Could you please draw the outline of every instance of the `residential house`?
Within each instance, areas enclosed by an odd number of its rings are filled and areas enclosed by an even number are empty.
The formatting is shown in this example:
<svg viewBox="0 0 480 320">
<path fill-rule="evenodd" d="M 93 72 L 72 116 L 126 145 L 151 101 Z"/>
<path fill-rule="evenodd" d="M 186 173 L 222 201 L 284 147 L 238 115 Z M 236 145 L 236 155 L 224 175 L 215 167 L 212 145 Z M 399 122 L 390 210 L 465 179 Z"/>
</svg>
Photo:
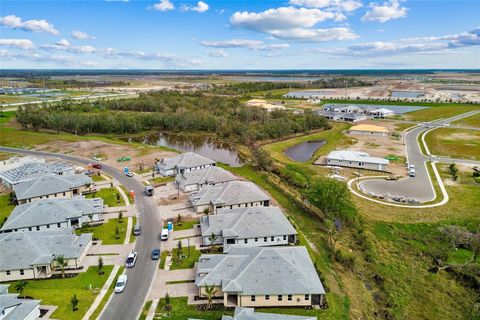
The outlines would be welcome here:
<svg viewBox="0 0 480 320">
<path fill-rule="evenodd" d="M 233 248 L 226 254 L 204 254 L 200 256 L 196 271 L 195 285 L 198 290 L 199 297 L 205 297 L 205 288 L 214 286 L 214 297 L 223 298 L 223 302 L 226 307 L 272 307 L 301 306 L 305 307 L 323 304 L 323 298 L 325 291 L 315 268 L 305 247 L 287 246 L 289 247 L 261 247 Z"/>
<path fill-rule="evenodd" d="M 0 292 L 0 320 L 35 320 L 40 318 L 40 300 L 24 299 L 18 298 L 18 294 L 9 294 L 8 291 L 3 293 Z"/>
<path fill-rule="evenodd" d="M 91 245 L 92 239 L 92 234 L 82 234 L 77 236 L 73 233 L 73 229 L 60 229 L 62 230 L 35 232 L 17 232 L 0 234 L 0 250 L 2 259 L 0 259 L 0 282 L 30 279 L 49 278 L 54 270 L 58 266 L 55 260 L 57 256 L 63 256 L 67 264 L 67 268 L 71 268 L 75 269 L 79 267 L 88 250 Z"/>
<path fill-rule="evenodd" d="M 27 163 L 9 170 L 0 173 L 0 177 L 2 184 L 10 188 L 17 184 L 31 180 L 47 174 L 54 174 L 62 176 L 65 175 L 74 175 L 74 168 L 66 163 L 62 162 L 58 162 L 40 163 L 34 162 L 32 163 Z"/>
<path fill-rule="evenodd" d="M 155 167 L 157 172 L 158 173 L 164 176 L 173 176 L 178 174 L 192 171 L 205 168 L 216 165 L 216 161 L 210 159 L 198 154 L 191 152 L 187 152 L 171 158 L 163 159 L 161 161 L 157 162 Z"/>
<path fill-rule="evenodd" d="M 323 116 L 328 120 L 337 121 L 335 120 L 340 120 L 340 116 L 342 115 L 338 112 L 326 110 L 316 110 L 315 113 L 321 116 Z"/>
<path fill-rule="evenodd" d="M 352 126 L 349 130 L 349 134 L 360 135 L 383 136 L 388 136 L 389 131 L 384 127 L 380 126 L 373 125 L 367 124 L 359 124 L 361 125 Z"/>
<path fill-rule="evenodd" d="M 211 166 L 206 168 L 178 174 L 176 177 L 176 183 L 181 190 L 185 192 L 199 191 L 203 187 L 207 185 L 216 185 L 225 183 L 231 181 L 239 179 L 225 169 L 215 166 Z"/>
<path fill-rule="evenodd" d="M 292 315 L 276 314 L 261 312 L 256 312 L 254 308 L 235 307 L 234 316 L 222 316 L 222 320 L 317 320 L 317 317 L 313 316 L 302 316 Z"/>
<path fill-rule="evenodd" d="M 375 109 L 368 112 L 369 115 L 375 118 L 385 118 L 390 117 L 395 115 L 395 112 L 392 110 L 384 108 L 378 108 L 380 109 Z"/>
<path fill-rule="evenodd" d="M 99 198 L 90 199 L 86 199 L 82 196 L 78 196 L 73 198 L 62 198 L 44 199 L 16 206 L 0 230 L 0 233 L 34 231 L 43 231 L 54 230 L 64 228 L 79 228 L 86 223 L 100 221 L 104 208 L 103 199 Z"/>
<path fill-rule="evenodd" d="M 34 157 L 28 156 L 24 156 L 26 157 L 13 157 L 3 160 L 0 161 L 0 173 L 14 169 L 15 169 L 26 164 L 35 163 L 44 163 L 47 161 L 43 158 Z"/>
<path fill-rule="evenodd" d="M 212 244 L 212 233 L 216 236 L 213 244 L 218 245 L 223 245 L 225 253 L 232 247 L 270 246 L 277 245 L 288 245 L 296 242 L 296 238 L 297 232 L 279 207 L 248 207 L 248 208 L 222 209 L 218 210 L 216 215 L 212 215 L 202 216 L 200 220 L 202 239 L 202 245 L 207 246 Z"/>
<path fill-rule="evenodd" d="M 385 171 L 389 161 L 386 159 L 375 157 L 371 157 L 368 153 L 356 151 L 346 150 L 331 151 L 327 156 L 327 165 L 336 166 L 340 166 L 373 170 L 381 171 Z"/>
<path fill-rule="evenodd" d="M 347 122 L 356 122 L 366 120 L 368 119 L 368 116 L 362 113 L 352 112 L 350 113 L 340 113 L 339 120 L 341 120 Z"/>
<path fill-rule="evenodd" d="M 77 174 L 65 176 L 61 176 L 54 174 L 49 174 L 17 184 L 13 188 L 16 198 L 19 204 L 22 204 L 35 201 L 46 198 L 69 198 L 89 192 L 94 191 L 94 185 L 91 178 L 84 174 Z"/>
<path fill-rule="evenodd" d="M 271 198 L 266 194 L 257 186 L 253 183 L 248 181 L 232 181 L 219 185 L 205 186 L 200 191 L 193 193 L 189 196 L 191 202 L 194 207 L 196 212 L 200 213 L 207 209 L 212 213 L 216 213 L 218 209 L 224 208 L 229 209 L 244 207 L 269 206 Z"/>
</svg>

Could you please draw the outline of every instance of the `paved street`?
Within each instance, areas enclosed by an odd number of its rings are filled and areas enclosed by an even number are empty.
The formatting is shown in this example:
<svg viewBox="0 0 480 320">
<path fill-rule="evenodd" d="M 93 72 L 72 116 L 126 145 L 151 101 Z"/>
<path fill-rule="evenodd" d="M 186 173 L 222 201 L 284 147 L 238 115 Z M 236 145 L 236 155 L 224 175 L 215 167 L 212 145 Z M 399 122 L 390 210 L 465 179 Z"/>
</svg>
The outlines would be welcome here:
<svg viewBox="0 0 480 320">
<path fill-rule="evenodd" d="M 154 261 L 150 259 L 151 250 L 155 247 L 160 247 L 159 235 L 161 228 L 161 220 L 158 208 L 154 204 L 151 198 L 144 195 L 144 187 L 142 183 L 134 178 L 128 178 L 121 172 L 110 166 L 104 165 L 102 171 L 116 179 L 128 189 L 135 191 L 135 205 L 139 215 L 139 219 L 142 229 L 142 234 L 137 239 L 134 250 L 138 252 L 138 261 L 135 267 L 126 271 L 128 278 L 128 285 L 123 293 L 114 295 L 107 306 L 105 312 L 102 314 L 101 319 L 113 320 L 124 319 L 136 319 L 142 307 L 158 267 L 158 261 Z M 0 147 L 0 151 L 25 154 L 48 157 L 53 157 L 86 165 L 92 161 L 88 159 L 69 155 L 44 152 L 3 147 Z"/>
</svg>

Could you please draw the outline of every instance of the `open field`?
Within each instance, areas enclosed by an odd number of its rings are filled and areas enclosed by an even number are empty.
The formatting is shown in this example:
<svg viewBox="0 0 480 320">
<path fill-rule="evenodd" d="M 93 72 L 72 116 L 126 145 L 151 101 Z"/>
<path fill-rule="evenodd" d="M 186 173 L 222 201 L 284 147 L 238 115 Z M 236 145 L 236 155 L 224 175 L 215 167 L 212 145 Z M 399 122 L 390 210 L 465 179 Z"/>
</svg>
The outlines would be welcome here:
<svg viewBox="0 0 480 320">
<path fill-rule="evenodd" d="M 458 120 L 454 122 L 453 123 L 457 125 L 468 126 L 476 127 L 480 127 L 480 113 L 475 114 L 475 115 Z"/>
<path fill-rule="evenodd" d="M 29 281 L 25 289 L 23 294 L 30 297 L 41 300 L 43 305 L 54 305 L 58 307 L 52 316 L 54 319 L 69 320 L 81 319 L 89 308 L 107 279 L 113 267 L 114 266 L 104 266 L 104 275 L 98 275 L 97 267 L 90 267 L 86 272 L 80 273 L 75 278 L 35 280 Z M 77 311 L 73 312 L 70 301 L 75 293 L 79 302 Z M 15 287 L 14 282 L 11 286 L 12 292 Z"/>
<path fill-rule="evenodd" d="M 437 128 L 426 134 L 425 139 L 432 154 L 437 155 L 449 156 L 453 158 L 460 158 L 476 160 L 480 160 L 480 131 L 448 128 Z"/>
<path fill-rule="evenodd" d="M 450 117 L 471 111 L 480 109 L 480 105 L 455 105 L 444 104 L 437 106 L 408 113 L 403 116 L 408 120 L 417 121 L 423 122 L 424 121 L 431 121 L 437 119 Z"/>
</svg>

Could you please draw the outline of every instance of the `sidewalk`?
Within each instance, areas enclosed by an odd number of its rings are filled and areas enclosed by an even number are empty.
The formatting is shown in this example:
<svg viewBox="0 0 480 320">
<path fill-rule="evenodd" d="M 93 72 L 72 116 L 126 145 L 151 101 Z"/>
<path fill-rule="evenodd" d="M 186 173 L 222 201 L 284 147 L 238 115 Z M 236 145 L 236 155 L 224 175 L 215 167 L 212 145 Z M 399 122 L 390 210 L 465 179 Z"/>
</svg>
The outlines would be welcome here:
<svg viewBox="0 0 480 320">
<path fill-rule="evenodd" d="M 114 280 L 120 267 L 116 265 L 113 269 L 104 285 L 85 315 L 82 319 L 83 320 L 89 320 L 91 316 L 95 311 L 107 293 L 110 286 Z"/>
</svg>

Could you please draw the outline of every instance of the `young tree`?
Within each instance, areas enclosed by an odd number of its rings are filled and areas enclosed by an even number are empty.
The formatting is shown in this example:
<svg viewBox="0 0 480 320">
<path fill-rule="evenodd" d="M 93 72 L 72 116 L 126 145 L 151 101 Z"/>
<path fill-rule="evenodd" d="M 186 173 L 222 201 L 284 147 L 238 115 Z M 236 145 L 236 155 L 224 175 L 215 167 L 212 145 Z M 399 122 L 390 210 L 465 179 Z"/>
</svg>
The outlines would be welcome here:
<svg viewBox="0 0 480 320">
<path fill-rule="evenodd" d="M 215 243 L 218 237 L 217 236 L 217 235 L 212 232 L 212 234 L 208 237 L 208 241 L 209 239 L 211 249 L 209 249 L 213 252 L 215 247 Z"/>
<path fill-rule="evenodd" d="M 71 303 L 72 309 L 73 311 L 77 311 L 78 310 L 78 306 L 79 300 L 78 301 L 77 296 L 75 293 L 74 295 L 71 299 Z"/>
<path fill-rule="evenodd" d="M 61 275 L 63 279 L 64 277 L 65 271 L 65 267 L 69 266 L 68 265 L 68 263 L 64 257 L 65 256 L 60 255 L 55 258 L 55 260 L 57 264 L 61 269 Z"/>
<path fill-rule="evenodd" d="M 123 222 L 123 211 L 120 211 L 118 215 L 119 222 Z"/>
<path fill-rule="evenodd" d="M 181 240 L 179 240 L 177 244 L 177 259 L 180 260 L 182 256 L 183 250 Z"/>
<path fill-rule="evenodd" d="M 103 262 L 103 258 L 100 256 L 98 259 L 98 273 L 99 275 L 103 275 L 104 273 L 103 268 L 104 264 Z"/>
<path fill-rule="evenodd" d="M 182 218 L 181 214 L 178 214 L 177 219 L 177 225 L 181 225 L 182 219 Z"/>
<path fill-rule="evenodd" d="M 209 208 L 207 206 L 205 209 L 204 207 L 203 213 L 206 215 L 208 215 L 210 212 Z"/>
<path fill-rule="evenodd" d="M 207 304 L 209 309 L 213 308 L 212 307 L 212 305 L 213 299 L 217 291 L 213 285 L 211 286 L 206 285 L 204 289 L 204 291 L 203 296 L 207 298 Z"/>
<path fill-rule="evenodd" d="M 116 225 L 115 228 L 115 239 L 118 239 L 116 240 L 120 239 L 120 231 L 118 225 Z"/>
<path fill-rule="evenodd" d="M 23 296 L 22 295 L 28 283 L 27 281 L 23 280 L 19 281 L 15 286 L 15 290 L 19 293 L 19 296 Z"/>
<path fill-rule="evenodd" d="M 458 177 L 458 169 L 455 163 L 451 163 L 453 164 L 450 164 L 449 169 L 450 175 L 451 173 L 452 179 L 453 181 L 457 181 Z"/>
<path fill-rule="evenodd" d="M 114 194 L 116 194 L 116 200 L 118 204 L 120 201 L 120 195 L 118 192 Z"/>
</svg>

